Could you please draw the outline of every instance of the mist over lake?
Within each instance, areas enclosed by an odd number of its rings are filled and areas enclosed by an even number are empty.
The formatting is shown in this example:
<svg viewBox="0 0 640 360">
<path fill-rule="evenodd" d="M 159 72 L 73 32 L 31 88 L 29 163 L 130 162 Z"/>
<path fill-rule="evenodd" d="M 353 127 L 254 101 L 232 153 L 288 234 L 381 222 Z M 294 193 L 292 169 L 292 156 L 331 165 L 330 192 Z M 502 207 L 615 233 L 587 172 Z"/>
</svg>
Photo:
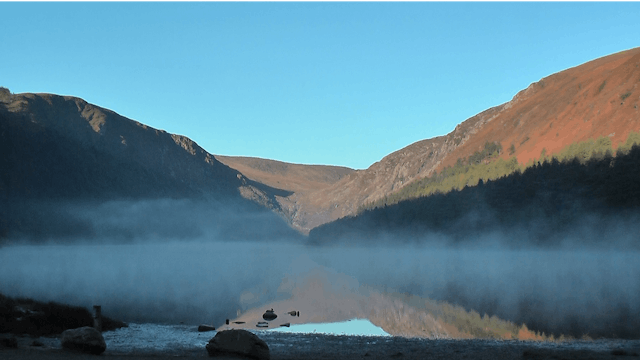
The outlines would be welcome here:
<svg viewBox="0 0 640 360">
<path fill-rule="evenodd" d="M 218 325 L 244 311 L 271 301 L 290 297 L 292 290 L 281 286 L 284 279 L 302 282 L 311 271 L 323 273 L 330 280 L 335 273 L 353 280 L 326 287 L 324 296 L 356 294 L 364 284 L 383 291 L 396 291 L 461 305 L 467 309 L 525 324 L 531 329 L 577 336 L 638 337 L 640 270 L 636 252 L 540 250 L 511 250 L 489 249 L 467 250 L 410 246 L 396 247 L 310 247 L 289 242 L 225 242 L 201 239 L 197 241 L 172 241 L 129 244 L 75 245 L 21 245 L 0 247 L 0 292 L 8 296 L 32 298 L 84 306 L 101 305 L 106 316 L 132 322 L 183 323 L 189 324 L 208 323 Z"/>
</svg>

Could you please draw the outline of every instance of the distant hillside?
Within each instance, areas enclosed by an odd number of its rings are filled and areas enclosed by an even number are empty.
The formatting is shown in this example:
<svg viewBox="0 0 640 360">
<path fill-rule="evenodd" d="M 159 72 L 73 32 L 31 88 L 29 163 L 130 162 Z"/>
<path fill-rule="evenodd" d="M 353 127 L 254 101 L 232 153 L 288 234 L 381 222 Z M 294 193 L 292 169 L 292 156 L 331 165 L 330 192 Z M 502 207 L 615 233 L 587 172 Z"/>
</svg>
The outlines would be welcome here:
<svg viewBox="0 0 640 360">
<path fill-rule="evenodd" d="M 94 236 L 98 231 L 96 221 L 107 221 L 105 214 L 93 215 L 93 219 L 83 219 L 89 212 L 79 208 L 96 209 L 108 202 L 120 201 L 128 204 L 144 200 L 147 205 L 145 211 L 150 212 L 155 205 L 148 205 L 161 199 L 179 200 L 186 199 L 198 203 L 200 217 L 209 214 L 214 218 L 198 220 L 200 225 L 217 227 L 212 208 L 232 210 L 273 217 L 285 228 L 286 224 L 262 206 L 279 211 L 279 206 L 275 199 L 276 190 L 245 178 L 242 174 L 224 165 L 188 138 L 152 128 L 74 97 L 48 94 L 12 94 L 2 87 L 0 94 L 0 195 L 2 202 L 0 209 L 0 239 L 11 235 L 33 237 L 81 234 Z M 161 223 L 164 216 L 186 216 L 189 206 L 185 205 L 179 212 L 178 207 L 165 204 L 162 213 L 147 219 L 138 214 L 141 223 Z M 228 235 L 235 231 L 228 227 L 229 221 L 222 221 L 217 225 L 227 229 L 222 232 Z M 73 215 L 68 209 L 69 205 L 75 210 Z M 150 226 L 139 224 L 135 228 Z M 256 202 L 247 201 L 243 196 Z"/>
<path fill-rule="evenodd" d="M 417 180 L 424 178 L 455 164 L 459 159 L 468 158 L 478 151 L 482 151 L 487 143 L 500 144 L 502 151 L 499 156 L 504 159 L 515 156 L 520 165 L 540 157 L 543 148 L 547 155 L 555 154 L 569 144 L 604 136 L 609 138 L 615 148 L 626 139 L 630 132 L 640 130 L 640 47 L 598 59 L 544 78 L 515 95 L 511 101 L 484 111 L 464 121 L 447 135 L 416 142 L 387 156 L 367 169 L 353 172 L 330 186 L 299 198 L 298 203 L 301 212 L 293 222 L 308 230 L 327 222 L 356 213 L 359 208 L 366 204 L 373 203 Z"/>
<path fill-rule="evenodd" d="M 354 172 L 354 170 L 346 167 L 315 165 L 308 165 L 294 164 L 259 158 L 222 156 L 215 155 L 219 161 L 240 172 L 248 178 L 267 185 L 273 188 L 281 189 L 290 193 L 275 197 L 286 217 L 291 218 L 291 224 L 301 232 L 309 231 L 305 226 L 309 217 L 313 216 L 313 210 L 309 213 L 300 209 L 307 204 L 306 200 L 308 196 L 334 184 L 346 176 Z"/>
<path fill-rule="evenodd" d="M 215 155 L 216 159 L 234 169 L 240 171 L 243 175 L 273 187 L 296 192 L 309 191 L 328 186 L 335 183 L 355 170 L 349 168 L 336 166 L 294 164 L 272 160 L 249 157 L 239 157 Z"/>
</svg>

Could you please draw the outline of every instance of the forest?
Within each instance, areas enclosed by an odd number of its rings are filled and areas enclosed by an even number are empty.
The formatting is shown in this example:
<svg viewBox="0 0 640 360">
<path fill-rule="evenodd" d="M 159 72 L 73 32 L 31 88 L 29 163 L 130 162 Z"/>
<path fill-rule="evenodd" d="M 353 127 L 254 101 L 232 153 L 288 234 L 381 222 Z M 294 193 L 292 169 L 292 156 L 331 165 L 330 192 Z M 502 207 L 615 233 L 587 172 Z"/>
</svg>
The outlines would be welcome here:
<svg viewBox="0 0 640 360">
<path fill-rule="evenodd" d="M 459 159 L 455 166 L 446 168 L 440 173 L 415 182 L 374 204 L 362 209 L 358 215 L 337 220 L 312 230 L 308 240 L 313 244 L 379 242 L 413 242 L 449 245 L 474 243 L 481 244 L 482 239 L 510 247 L 556 247 L 575 242 L 587 246 L 631 246 L 636 248 L 640 245 L 630 234 L 629 227 L 637 227 L 637 217 L 640 206 L 640 133 L 631 133 L 626 142 L 613 151 L 611 141 L 606 138 L 571 144 L 556 155 L 550 156 L 543 150 L 539 159 L 522 166 L 513 157 L 507 161 L 499 157 L 501 145 L 488 143 L 482 152 L 478 152 L 467 159 Z"/>
</svg>

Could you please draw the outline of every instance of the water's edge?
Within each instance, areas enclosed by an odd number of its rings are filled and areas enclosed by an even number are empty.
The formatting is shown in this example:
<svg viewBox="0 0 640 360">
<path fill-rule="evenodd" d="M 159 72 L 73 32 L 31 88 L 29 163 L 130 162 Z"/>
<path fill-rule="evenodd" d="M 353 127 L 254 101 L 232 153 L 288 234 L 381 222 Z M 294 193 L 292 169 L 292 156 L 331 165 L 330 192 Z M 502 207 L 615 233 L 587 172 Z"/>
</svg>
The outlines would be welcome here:
<svg viewBox="0 0 640 360">
<path fill-rule="evenodd" d="M 544 342 L 509 340 L 474 339 L 470 340 L 405 338 L 389 336 L 335 335 L 315 333 L 292 333 L 264 330 L 251 330 L 267 343 L 274 359 L 305 358 L 309 355 L 315 358 L 325 358 L 321 355 L 340 354 L 344 357 L 363 356 L 403 354 L 404 358 L 418 358 L 427 354 L 435 358 L 456 358 L 463 354 L 474 354 L 481 358 L 480 354 L 487 354 L 501 358 L 522 358 L 523 354 L 541 352 L 585 354 L 587 351 L 593 359 L 595 353 L 597 358 L 606 358 L 617 355 L 626 355 L 637 356 L 640 352 L 640 340 L 626 340 L 608 339 L 589 341 Z M 198 332 L 197 327 L 188 325 L 137 324 L 133 323 L 128 327 L 102 333 L 108 346 L 104 355 L 121 356 L 175 356 L 204 357 L 208 356 L 205 347 L 209 340 L 215 336 L 216 331 L 206 332 Z M 45 348 L 60 349 L 60 342 L 58 337 L 39 338 Z"/>
</svg>

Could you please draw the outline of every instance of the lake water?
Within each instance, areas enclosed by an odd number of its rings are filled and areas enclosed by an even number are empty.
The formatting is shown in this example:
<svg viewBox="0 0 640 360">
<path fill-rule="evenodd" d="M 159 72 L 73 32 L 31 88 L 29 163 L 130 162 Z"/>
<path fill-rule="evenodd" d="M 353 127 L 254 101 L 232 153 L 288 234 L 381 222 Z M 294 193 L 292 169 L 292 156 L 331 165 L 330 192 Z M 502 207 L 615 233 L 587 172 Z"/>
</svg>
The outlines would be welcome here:
<svg viewBox="0 0 640 360">
<path fill-rule="evenodd" d="M 198 332 L 196 326 L 180 325 L 140 324 L 130 324 L 129 327 L 103 333 L 109 352 L 126 354 L 137 353 L 142 354 L 146 353 L 185 354 L 203 352 L 207 343 L 218 332 Z M 326 335 L 341 336 L 346 339 L 359 337 L 370 338 L 379 342 L 381 337 L 391 337 L 380 328 L 372 324 L 367 320 L 353 320 L 344 322 L 321 324 L 309 324 L 293 325 L 289 328 L 280 328 L 272 330 L 250 330 L 269 343 L 269 347 L 288 347 L 300 341 L 304 342 L 303 338 L 308 335 Z"/>
<path fill-rule="evenodd" d="M 326 289 L 332 294 L 357 293 L 361 285 L 370 285 L 378 289 L 389 289 L 457 304 L 469 309 L 517 322 L 538 330 L 560 334 L 577 327 L 575 338 L 587 333 L 593 336 L 639 338 L 640 334 L 637 324 L 640 319 L 640 266 L 637 252 L 603 251 L 463 249 L 443 249 L 411 246 L 356 248 L 310 248 L 299 244 L 279 243 L 193 241 L 115 245 L 82 245 L 12 246 L 0 247 L 0 293 L 14 297 L 25 297 L 87 307 L 101 305 L 104 316 L 132 323 L 207 324 L 218 326 L 242 313 L 270 302 L 289 298 L 296 287 L 285 289 L 285 281 L 304 286 L 308 274 L 320 268 L 328 277 Z M 350 281 L 332 282 L 331 279 L 349 277 Z"/>
<path fill-rule="evenodd" d="M 525 342 L 519 341 L 427 339 L 392 337 L 394 336 L 364 334 L 365 331 L 378 331 L 368 320 L 327 324 L 313 324 L 315 332 L 296 332 L 311 329 L 303 326 L 288 328 L 289 331 L 251 330 L 267 343 L 274 358 L 304 358 L 304 354 L 318 354 L 338 351 L 343 355 L 386 354 L 404 353 L 405 358 L 412 358 L 411 354 L 418 354 L 425 351 L 430 353 L 436 358 L 446 358 L 450 355 L 454 357 L 461 353 L 476 354 L 491 352 L 520 355 L 526 350 L 553 351 L 590 351 L 600 354 L 609 354 L 615 350 L 623 350 L 632 355 L 640 350 L 640 340 L 609 340 L 554 342 Z M 130 324 L 129 327 L 103 333 L 107 346 L 106 354 L 163 355 L 202 357 L 208 357 L 205 347 L 209 340 L 215 336 L 216 332 L 198 332 L 196 326 L 149 324 Z"/>
</svg>

